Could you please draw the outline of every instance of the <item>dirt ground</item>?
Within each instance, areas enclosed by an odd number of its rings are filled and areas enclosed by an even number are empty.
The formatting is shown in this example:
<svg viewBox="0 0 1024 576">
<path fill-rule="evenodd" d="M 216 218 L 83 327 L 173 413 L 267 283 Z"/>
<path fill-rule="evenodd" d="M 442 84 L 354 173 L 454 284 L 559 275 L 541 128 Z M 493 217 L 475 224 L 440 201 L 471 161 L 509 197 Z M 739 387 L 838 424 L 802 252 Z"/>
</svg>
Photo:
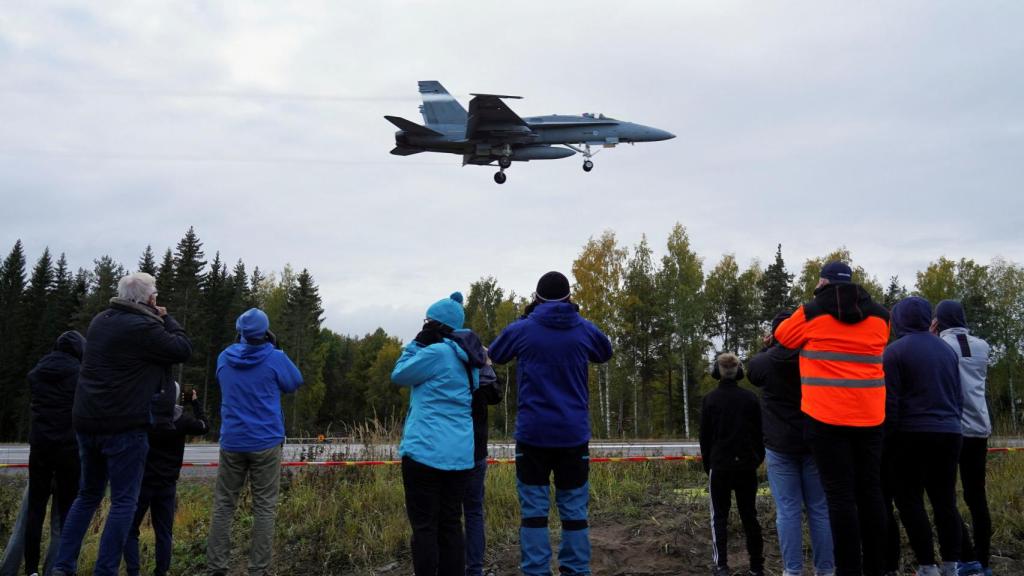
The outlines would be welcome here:
<svg viewBox="0 0 1024 576">
<path fill-rule="evenodd" d="M 712 572 L 710 527 L 707 513 L 698 502 L 688 498 L 689 502 L 659 502 L 644 507 L 642 517 L 629 519 L 606 515 L 591 518 L 592 568 L 594 576 L 709 576 Z M 774 511 L 759 498 L 758 508 L 763 533 L 767 576 L 781 576 L 782 570 L 777 537 L 774 525 Z M 484 572 L 493 576 L 518 576 L 519 551 L 516 545 L 490 547 Z M 728 544 L 730 563 L 736 575 L 746 575 L 748 566 L 744 540 L 737 515 L 733 510 Z M 1021 560 L 995 555 L 992 560 L 995 573 L 1001 576 L 1024 576 L 1024 564 Z M 411 565 L 406 559 L 380 568 L 373 573 L 384 576 L 412 575 Z M 813 574 L 809 556 L 805 561 L 804 574 Z M 912 568 L 907 566 L 905 574 L 913 574 Z M 552 573 L 557 575 L 557 566 L 553 566 Z"/>
</svg>

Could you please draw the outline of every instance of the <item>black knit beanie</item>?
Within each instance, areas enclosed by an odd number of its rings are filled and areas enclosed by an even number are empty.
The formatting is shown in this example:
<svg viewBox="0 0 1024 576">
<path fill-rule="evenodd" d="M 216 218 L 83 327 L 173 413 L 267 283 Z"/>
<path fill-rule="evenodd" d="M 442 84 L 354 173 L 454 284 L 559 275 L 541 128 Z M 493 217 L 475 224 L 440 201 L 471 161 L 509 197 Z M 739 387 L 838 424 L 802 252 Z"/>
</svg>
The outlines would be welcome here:
<svg viewBox="0 0 1024 576">
<path fill-rule="evenodd" d="M 546 301 L 562 301 L 568 299 L 570 295 L 570 285 L 566 276 L 556 271 L 552 271 L 545 274 L 539 279 L 536 290 L 536 294 L 539 299 Z"/>
</svg>

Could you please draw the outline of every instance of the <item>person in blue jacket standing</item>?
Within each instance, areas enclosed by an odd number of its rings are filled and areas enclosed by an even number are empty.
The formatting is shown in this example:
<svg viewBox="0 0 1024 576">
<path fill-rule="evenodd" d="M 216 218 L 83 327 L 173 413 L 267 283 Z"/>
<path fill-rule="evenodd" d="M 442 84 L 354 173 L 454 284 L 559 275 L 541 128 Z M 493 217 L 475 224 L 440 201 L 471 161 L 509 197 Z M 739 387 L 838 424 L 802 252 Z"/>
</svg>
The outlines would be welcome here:
<svg viewBox="0 0 1024 576">
<path fill-rule="evenodd" d="M 404 348 L 390 376 L 393 384 L 411 388 L 410 403 L 399 448 L 407 514 L 412 530 L 411 545 L 415 575 L 420 576 L 464 576 L 465 560 L 462 520 L 462 501 L 470 472 L 474 467 L 474 433 L 471 409 L 473 391 L 479 386 L 479 369 L 486 365 L 486 354 L 479 340 L 472 332 L 462 329 L 464 318 L 461 293 L 455 292 L 449 297 L 436 302 L 428 308 L 422 330 Z"/>
<path fill-rule="evenodd" d="M 225 576 L 229 570 L 231 525 L 239 495 L 248 477 L 251 488 L 253 503 L 253 528 L 248 570 L 249 576 L 261 576 L 269 572 L 272 556 L 275 514 L 280 480 L 280 465 L 285 434 L 283 414 L 281 408 L 281 394 L 295 392 L 304 382 L 298 369 L 285 353 L 277 348 L 267 315 L 261 310 L 252 307 L 235 321 L 240 340 L 220 353 L 216 372 L 222 396 L 219 464 L 214 496 L 214 510 L 209 533 L 207 553 L 208 571 L 211 576 Z"/>
<path fill-rule="evenodd" d="M 961 518 L 957 509 L 956 478 L 962 440 L 961 425 L 963 402 L 957 354 L 941 339 L 929 331 L 932 318 L 931 304 L 923 298 L 910 297 L 897 302 L 892 311 L 893 328 L 897 339 L 886 348 L 883 356 L 886 390 L 886 426 L 894 440 L 897 457 L 895 500 L 911 547 L 919 565 L 917 576 L 955 576 L 961 552 Z M 923 498 L 926 492 L 932 507 L 942 560 L 941 570 L 936 562 L 932 533 Z"/>
<path fill-rule="evenodd" d="M 593 324 L 580 316 L 578 306 L 571 302 L 569 281 L 563 274 L 553 271 L 543 275 L 538 282 L 534 300 L 523 317 L 510 325 L 495 339 L 488 351 L 493 362 L 501 364 L 517 359 L 518 407 L 515 433 L 517 485 L 521 510 L 520 546 L 522 573 L 529 576 L 550 575 L 551 552 L 548 530 L 550 476 L 554 475 L 556 502 L 562 526 L 562 535 L 558 558 L 561 575 L 590 574 L 590 548 L 588 524 L 590 419 L 589 412 L 588 364 L 608 362 L 612 354 L 611 341 Z"/>
</svg>

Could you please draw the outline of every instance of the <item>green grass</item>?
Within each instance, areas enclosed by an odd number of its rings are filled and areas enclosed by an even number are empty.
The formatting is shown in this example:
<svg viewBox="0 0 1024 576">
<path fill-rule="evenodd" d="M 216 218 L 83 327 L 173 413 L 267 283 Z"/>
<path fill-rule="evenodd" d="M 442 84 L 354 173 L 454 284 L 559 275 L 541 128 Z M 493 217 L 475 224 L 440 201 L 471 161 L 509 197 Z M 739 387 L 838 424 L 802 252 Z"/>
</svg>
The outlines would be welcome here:
<svg viewBox="0 0 1024 576">
<path fill-rule="evenodd" d="M 283 474 L 275 546 L 275 565 L 278 574 L 309 574 L 370 573 L 376 568 L 407 560 L 409 534 L 399 467 L 380 466 L 366 468 L 290 469 Z M 625 526 L 638 535 L 653 532 L 668 521 L 674 535 L 656 543 L 657 549 L 688 548 L 698 557 L 705 555 L 705 544 L 692 536 L 704 534 L 707 521 L 707 501 L 702 489 L 707 481 L 699 464 L 676 462 L 594 464 L 591 469 L 592 517 L 596 523 Z M 989 496 L 995 529 L 993 553 L 1020 561 L 1024 550 L 1024 452 L 989 456 Z M 186 478 L 180 482 L 172 574 L 202 573 L 212 502 L 212 478 Z M 487 476 L 486 525 L 490 550 L 508 550 L 515 546 L 519 523 L 513 465 L 492 465 Z M 0 480 L 0 538 L 7 538 L 16 515 L 26 477 L 2 476 Z M 244 494 L 234 528 L 234 566 L 244 567 L 251 524 L 251 498 Z M 81 561 L 82 572 L 87 574 L 94 560 L 105 510 L 97 515 L 84 543 Z M 769 547 L 774 546 L 771 498 L 758 498 Z M 147 526 L 141 538 L 144 572 L 152 570 L 153 535 Z"/>
</svg>

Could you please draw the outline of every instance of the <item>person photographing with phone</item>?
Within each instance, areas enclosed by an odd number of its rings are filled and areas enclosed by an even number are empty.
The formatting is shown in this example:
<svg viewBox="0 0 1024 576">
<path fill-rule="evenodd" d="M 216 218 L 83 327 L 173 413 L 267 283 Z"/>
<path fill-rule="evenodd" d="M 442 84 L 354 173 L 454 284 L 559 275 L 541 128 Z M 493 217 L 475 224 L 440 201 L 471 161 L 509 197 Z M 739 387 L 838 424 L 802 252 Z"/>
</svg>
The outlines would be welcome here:
<svg viewBox="0 0 1024 576">
<path fill-rule="evenodd" d="M 228 572 L 230 557 L 230 530 L 239 495 L 247 480 L 251 487 L 253 502 L 253 528 L 248 570 L 249 576 L 261 576 L 269 571 L 271 563 L 277 498 L 279 490 L 282 447 L 285 440 L 284 420 L 281 405 L 281 394 L 293 393 L 304 383 L 301 373 L 284 351 L 278 349 L 267 315 L 259 308 L 252 308 L 240 315 L 236 322 L 239 341 L 225 349 L 218 358 L 217 374 L 222 396 L 219 464 L 214 497 L 214 508 L 208 541 L 207 556 L 209 574 L 223 576 Z"/>
</svg>

